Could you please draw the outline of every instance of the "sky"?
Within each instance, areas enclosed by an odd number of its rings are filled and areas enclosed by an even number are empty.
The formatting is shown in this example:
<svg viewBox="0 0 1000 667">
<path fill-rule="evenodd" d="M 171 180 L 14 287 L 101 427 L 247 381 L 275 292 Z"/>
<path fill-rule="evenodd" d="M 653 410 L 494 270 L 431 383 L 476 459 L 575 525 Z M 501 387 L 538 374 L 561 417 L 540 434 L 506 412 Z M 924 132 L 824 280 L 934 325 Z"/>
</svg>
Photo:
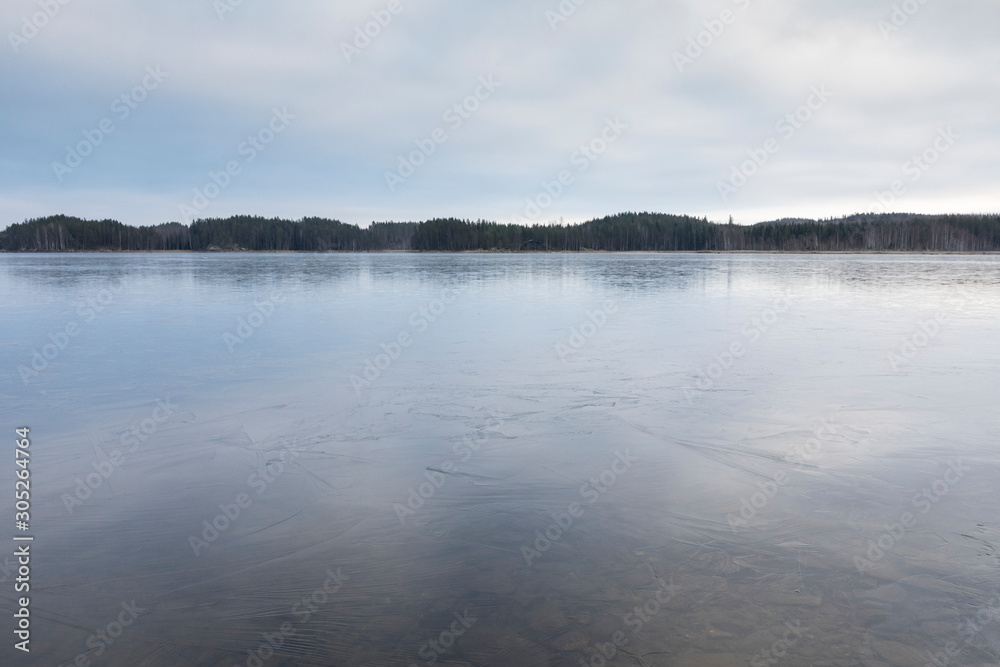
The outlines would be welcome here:
<svg viewBox="0 0 1000 667">
<path fill-rule="evenodd" d="M 626 211 L 656 211 L 748 223 L 787 217 L 821 218 L 862 212 L 997 213 L 1000 209 L 1000 3 L 993 0 L 725 0 L 698 2 L 659 0 L 367 0 L 337 1 L 181 0 L 157 3 L 131 0 L 4 0 L 0 16 L 0 228 L 33 217 L 62 214 L 142 225 L 244 214 L 296 219 L 316 215 L 355 224 L 450 217 L 527 223 L 576 222 Z"/>
</svg>

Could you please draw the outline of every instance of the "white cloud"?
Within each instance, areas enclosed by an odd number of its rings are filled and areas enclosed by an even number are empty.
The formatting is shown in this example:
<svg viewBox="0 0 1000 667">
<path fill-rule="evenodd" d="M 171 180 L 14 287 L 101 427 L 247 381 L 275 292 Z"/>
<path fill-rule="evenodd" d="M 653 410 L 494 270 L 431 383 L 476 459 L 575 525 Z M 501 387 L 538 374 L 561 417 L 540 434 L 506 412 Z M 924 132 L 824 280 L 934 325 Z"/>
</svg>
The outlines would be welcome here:
<svg viewBox="0 0 1000 667">
<path fill-rule="evenodd" d="M 0 105 L 0 225 L 56 211 L 142 224 L 178 218 L 177 205 L 227 160 L 242 139 L 266 122 L 273 107 L 287 107 L 297 115 L 295 124 L 205 214 L 329 215 L 351 222 L 450 215 L 505 219 L 611 117 L 622 116 L 632 125 L 620 142 L 550 208 L 545 217 L 577 220 L 621 210 L 657 210 L 745 220 L 772 215 L 821 216 L 854 212 L 945 124 L 962 132 L 963 141 L 920 180 L 900 203 L 905 211 L 996 211 L 998 131 L 991 119 L 1000 103 L 1000 77 L 992 66 L 1000 52 L 993 33 L 1000 11 L 993 1 L 928 2 L 886 41 L 876 23 L 889 17 L 894 3 L 755 0 L 744 2 L 587 1 L 553 31 L 544 13 L 560 3 L 523 0 L 486 4 L 444 0 L 431 4 L 402 0 L 404 9 L 348 64 L 340 47 L 389 0 L 341 3 L 312 0 L 276 5 L 245 1 L 220 21 L 209 1 L 189 0 L 157 5 L 111 0 L 97 4 L 71 1 L 16 54 L 9 48 L 0 57 L 7 90 Z M 49 165 L 103 115 L 110 100 L 134 86 L 146 66 L 157 64 L 172 73 L 170 79 L 63 185 L 56 180 Z M 812 85 L 825 84 L 837 94 L 730 202 L 721 202 L 715 187 L 741 155 L 774 133 L 774 121 L 803 102 Z M 442 122 L 442 113 L 492 73 L 504 84 L 395 194 L 387 190 L 383 173 Z M 680 74 L 672 57 L 727 8 L 736 19 Z M 3 31 L 20 31 L 21 17 L 38 11 L 34 0 L 9 0 Z"/>
</svg>

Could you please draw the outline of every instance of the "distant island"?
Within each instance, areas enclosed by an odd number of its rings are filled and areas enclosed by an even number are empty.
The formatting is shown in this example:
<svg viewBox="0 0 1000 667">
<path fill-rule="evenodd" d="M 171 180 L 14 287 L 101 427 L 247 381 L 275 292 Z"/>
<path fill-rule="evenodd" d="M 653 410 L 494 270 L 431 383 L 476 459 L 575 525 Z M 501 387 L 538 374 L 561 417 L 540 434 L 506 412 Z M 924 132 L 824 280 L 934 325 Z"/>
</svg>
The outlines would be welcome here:
<svg viewBox="0 0 1000 667">
<path fill-rule="evenodd" d="M 0 252 L 142 252 L 165 251 L 212 252 L 369 252 L 392 251 L 435 252 L 481 252 L 690 251 L 713 252 L 1000 252 L 1000 215 L 860 214 L 829 220 L 787 219 L 743 225 L 713 223 L 704 218 L 653 213 L 624 213 L 572 225 L 523 225 L 453 219 L 436 219 L 423 222 L 378 222 L 364 228 L 329 219 L 307 218 L 298 221 L 247 216 L 198 220 L 187 226 L 174 222 L 151 226 L 132 227 L 114 220 L 87 220 L 59 215 L 19 222 L 0 232 Z"/>
</svg>

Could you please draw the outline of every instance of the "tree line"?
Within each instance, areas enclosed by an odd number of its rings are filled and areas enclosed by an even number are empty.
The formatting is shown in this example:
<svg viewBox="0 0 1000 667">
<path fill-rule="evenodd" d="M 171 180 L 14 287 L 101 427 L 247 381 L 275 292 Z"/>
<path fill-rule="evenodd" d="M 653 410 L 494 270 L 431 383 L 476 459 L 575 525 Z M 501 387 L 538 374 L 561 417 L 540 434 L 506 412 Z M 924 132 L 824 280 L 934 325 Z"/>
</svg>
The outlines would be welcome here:
<svg viewBox="0 0 1000 667">
<path fill-rule="evenodd" d="M 827 220 L 780 220 L 749 225 L 717 224 L 703 218 L 653 213 L 623 213 L 573 225 L 522 225 L 448 218 L 418 222 L 377 222 L 364 228 L 325 218 L 306 218 L 297 221 L 249 216 L 197 220 L 190 227 L 174 222 L 151 226 L 133 227 L 114 220 L 86 220 L 60 215 L 19 222 L 0 232 L 0 252 L 145 251 L 260 251 L 281 252 L 470 251 L 542 252 L 553 251 L 929 251 L 976 252 L 1000 251 L 1000 215 L 962 215 L 862 214 Z"/>
</svg>

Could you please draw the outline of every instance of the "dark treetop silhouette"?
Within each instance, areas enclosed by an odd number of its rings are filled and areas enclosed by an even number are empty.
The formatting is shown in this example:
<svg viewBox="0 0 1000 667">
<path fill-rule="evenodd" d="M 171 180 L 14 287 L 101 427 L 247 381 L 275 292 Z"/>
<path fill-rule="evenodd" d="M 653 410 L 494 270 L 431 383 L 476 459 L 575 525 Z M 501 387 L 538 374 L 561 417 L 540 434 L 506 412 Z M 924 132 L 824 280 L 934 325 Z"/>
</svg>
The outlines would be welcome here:
<svg viewBox="0 0 1000 667">
<path fill-rule="evenodd" d="M 145 227 L 132 227 L 113 220 L 90 221 L 59 215 L 14 224 L 0 233 L 0 250 L 10 252 L 133 251 L 253 251 L 354 252 L 385 251 L 895 251 L 1000 252 L 1000 215 L 966 215 L 862 214 L 820 221 L 797 219 L 764 222 L 748 226 L 713 223 L 704 218 L 651 213 L 624 213 L 573 225 L 522 225 L 452 219 L 436 219 L 423 222 L 381 222 L 363 228 L 328 219 L 306 218 L 299 221 L 248 216 L 197 220 L 190 227 L 174 222 Z"/>
</svg>

